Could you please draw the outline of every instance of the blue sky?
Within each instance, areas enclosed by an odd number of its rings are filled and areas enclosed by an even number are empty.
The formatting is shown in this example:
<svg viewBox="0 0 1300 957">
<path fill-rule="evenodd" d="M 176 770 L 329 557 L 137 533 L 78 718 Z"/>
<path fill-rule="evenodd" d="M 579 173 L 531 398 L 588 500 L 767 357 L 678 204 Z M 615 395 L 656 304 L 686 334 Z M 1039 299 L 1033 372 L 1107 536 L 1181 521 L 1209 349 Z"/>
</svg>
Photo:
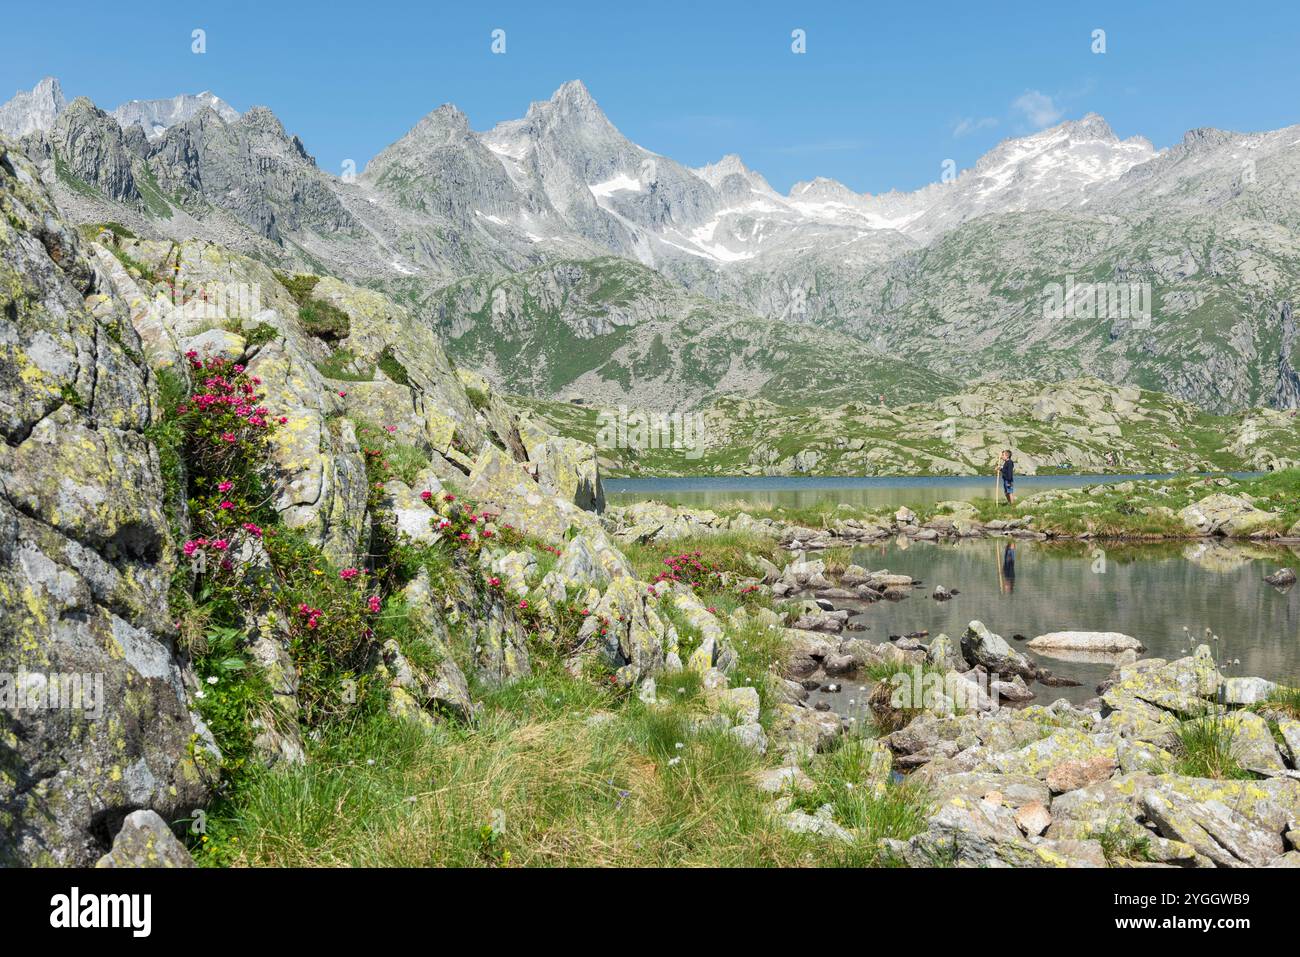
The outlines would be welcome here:
<svg viewBox="0 0 1300 957">
<path fill-rule="evenodd" d="M 860 191 L 915 188 L 937 179 L 945 158 L 966 168 L 999 140 L 1092 111 L 1104 115 L 1120 136 L 1145 135 L 1158 146 L 1172 145 L 1188 128 L 1271 129 L 1300 122 L 1295 53 L 1300 31 L 1300 4 L 1257 2 L 977 3 L 781 2 L 482 2 L 245 3 L 65 3 L 10 4 L 0 31 L 0 100 L 50 74 L 60 77 L 67 96 L 86 95 L 108 110 L 124 100 L 211 89 L 239 109 L 269 105 L 330 172 L 352 158 L 359 167 L 436 106 L 451 101 L 467 113 L 475 130 L 518 115 L 569 78 L 582 78 L 615 125 L 638 144 L 694 166 L 734 151 L 783 191 L 799 180 L 828 175 Z M 191 31 L 206 30 L 207 52 L 191 53 Z M 791 31 L 806 30 L 806 54 L 792 53 Z M 491 32 L 505 30 L 506 54 L 491 53 Z M 1105 29 L 1106 53 L 1092 53 L 1094 29 Z"/>
</svg>

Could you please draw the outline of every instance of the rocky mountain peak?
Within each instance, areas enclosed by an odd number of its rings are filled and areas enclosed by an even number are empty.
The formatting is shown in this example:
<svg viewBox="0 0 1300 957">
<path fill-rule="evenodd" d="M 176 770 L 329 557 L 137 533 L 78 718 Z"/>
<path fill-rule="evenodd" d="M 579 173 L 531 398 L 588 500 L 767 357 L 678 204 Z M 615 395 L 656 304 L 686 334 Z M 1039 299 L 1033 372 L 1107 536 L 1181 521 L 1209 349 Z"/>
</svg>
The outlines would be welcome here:
<svg viewBox="0 0 1300 957">
<path fill-rule="evenodd" d="M 857 194 L 839 181 L 825 177 L 817 177 L 810 181 L 798 182 L 792 186 L 789 195 L 791 199 L 804 199 L 857 198 Z"/>
<path fill-rule="evenodd" d="M 118 106 L 111 114 L 125 130 L 137 124 L 141 126 L 149 139 L 155 139 L 163 134 L 167 128 L 190 118 L 205 108 L 212 108 L 225 122 L 233 122 L 241 115 L 230 105 L 210 91 L 204 91 L 194 95 L 182 94 L 167 99 L 132 100 Z"/>
<path fill-rule="evenodd" d="M 590 127 L 612 130 L 615 129 L 581 80 L 576 79 L 563 83 L 548 100 L 532 102 L 525 117 L 535 125 L 543 126 Z"/>
<path fill-rule="evenodd" d="M 710 186 L 725 203 L 735 205 L 764 199 L 780 201 L 779 195 L 761 174 L 748 168 L 737 154 L 727 154 L 716 163 L 703 166 L 691 171 Z"/>
<path fill-rule="evenodd" d="M 425 115 L 398 143 L 417 141 L 423 145 L 436 147 L 461 141 L 470 134 L 468 117 L 455 106 L 447 102 Z"/>
<path fill-rule="evenodd" d="M 1081 140 L 1098 140 L 1106 142 L 1119 142 L 1118 138 L 1106 120 L 1098 114 L 1090 112 L 1078 120 L 1068 121 L 1059 124 L 1059 128 L 1067 132 L 1072 139 Z"/>
<path fill-rule="evenodd" d="M 49 130 L 67 105 L 59 80 L 51 75 L 41 79 L 31 91 L 18 91 L 13 98 L 0 106 L 0 131 L 15 137 L 22 137 L 34 132 Z"/>
</svg>

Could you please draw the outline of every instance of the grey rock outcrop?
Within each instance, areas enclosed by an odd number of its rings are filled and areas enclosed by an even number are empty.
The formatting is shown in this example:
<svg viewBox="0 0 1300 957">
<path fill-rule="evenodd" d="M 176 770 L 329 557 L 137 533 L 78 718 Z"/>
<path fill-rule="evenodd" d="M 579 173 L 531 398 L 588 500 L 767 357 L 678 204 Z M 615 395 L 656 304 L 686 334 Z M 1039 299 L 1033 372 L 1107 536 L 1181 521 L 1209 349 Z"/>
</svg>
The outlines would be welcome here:
<svg viewBox="0 0 1300 957">
<path fill-rule="evenodd" d="M 0 450 L 0 667 L 21 697 L 0 705 L 0 863 L 92 865 L 108 848 L 107 841 L 127 814 L 148 808 L 174 821 L 204 803 L 208 791 L 201 763 L 214 755 L 206 729 L 186 704 L 186 676 L 177 660 L 166 595 L 175 556 L 166 522 L 157 454 L 144 434 L 155 417 L 149 371 L 138 359 L 139 343 L 126 312 L 88 260 L 73 232 L 63 226 L 31 163 L 0 139 L 0 300 L 4 346 L 0 359 L 0 427 L 6 440 Z"/>
</svg>

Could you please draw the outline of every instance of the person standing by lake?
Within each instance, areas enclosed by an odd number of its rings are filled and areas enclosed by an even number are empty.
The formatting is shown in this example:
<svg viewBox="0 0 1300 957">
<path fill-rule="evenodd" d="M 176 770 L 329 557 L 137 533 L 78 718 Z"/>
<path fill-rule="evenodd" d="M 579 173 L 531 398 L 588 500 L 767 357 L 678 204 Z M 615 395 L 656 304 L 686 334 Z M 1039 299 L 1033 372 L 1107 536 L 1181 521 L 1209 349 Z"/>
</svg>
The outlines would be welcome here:
<svg viewBox="0 0 1300 957">
<path fill-rule="evenodd" d="M 1014 463 L 1012 459 L 1011 449 L 1004 449 L 1001 454 L 998 469 L 998 473 L 1000 477 L 1004 494 L 1008 505 L 1014 506 Z"/>
</svg>

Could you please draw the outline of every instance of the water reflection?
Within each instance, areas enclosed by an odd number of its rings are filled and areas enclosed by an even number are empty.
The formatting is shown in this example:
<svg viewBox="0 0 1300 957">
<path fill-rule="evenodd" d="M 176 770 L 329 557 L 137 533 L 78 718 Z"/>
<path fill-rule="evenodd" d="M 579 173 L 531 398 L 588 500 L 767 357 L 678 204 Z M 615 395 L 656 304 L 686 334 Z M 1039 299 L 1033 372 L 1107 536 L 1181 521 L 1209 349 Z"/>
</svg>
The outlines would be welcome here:
<svg viewBox="0 0 1300 957">
<path fill-rule="evenodd" d="M 609 502 L 620 506 L 648 499 L 697 507 L 741 506 L 803 508 L 829 503 L 871 509 L 954 500 L 986 499 L 997 491 L 989 476 L 898 477 L 894 476 L 847 477 L 718 477 L 605 479 L 604 486 Z M 1170 475 L 1104 475 L 1016 476 L 1018 497 L 1049 489 L 1141 479 L 1166 478 Z"/>
<path fill-rule="evenodd" d="M 1014 590 L 1015 578 L 1015 540 L 1008 539 L 1004 546 L 1002 559 L 1000 567 L 1000 591 L 1008 595 Z"/>
<path fill-rule="evenodd" d="M 876 641 L 920 631 L 958 637 L 972 619 L 980 620 L 1031 657 L 1037 657 L 1015 639 L 1061 630 L 1117 631 L 1137 637 L 1147 648 L 1146 657 L 1176 658 L 1190 653 L 1209 628 L 1218 660 L 1242 662 L 1225 669 L 1228 674 L 1259 676 L 1300 685 L 1300 586 L 1282 592 L 1263 582 L 1262 577 L 1284 564 L 1300 567 L 1296 551 L 1248 544 L 1174 543 L 1116 546 L 1081 543 L 1052 544 L 1026 540 L 973 539 L 948 544 L 886 542 L 855 548 L 853 560 L 867 567 L 911 575 L 927 583 L 907 600 L 863 606 L 858 620 L 868 628 L 864 636 Z M 1062 696 L 1085 701 L 1111 669 L 1108 661 L 1067 661 L 1043 658 L 1042 663 L 1053 671 L 1083 682 L 1079 689 L 1034 687 L 1043 702 Z M 953 599 L 939 603 L 928 596 L 938 584 L 960 591 Z M 991 583 L 990 564 L 996 568 L 996 587 Z"/>
</svg>

